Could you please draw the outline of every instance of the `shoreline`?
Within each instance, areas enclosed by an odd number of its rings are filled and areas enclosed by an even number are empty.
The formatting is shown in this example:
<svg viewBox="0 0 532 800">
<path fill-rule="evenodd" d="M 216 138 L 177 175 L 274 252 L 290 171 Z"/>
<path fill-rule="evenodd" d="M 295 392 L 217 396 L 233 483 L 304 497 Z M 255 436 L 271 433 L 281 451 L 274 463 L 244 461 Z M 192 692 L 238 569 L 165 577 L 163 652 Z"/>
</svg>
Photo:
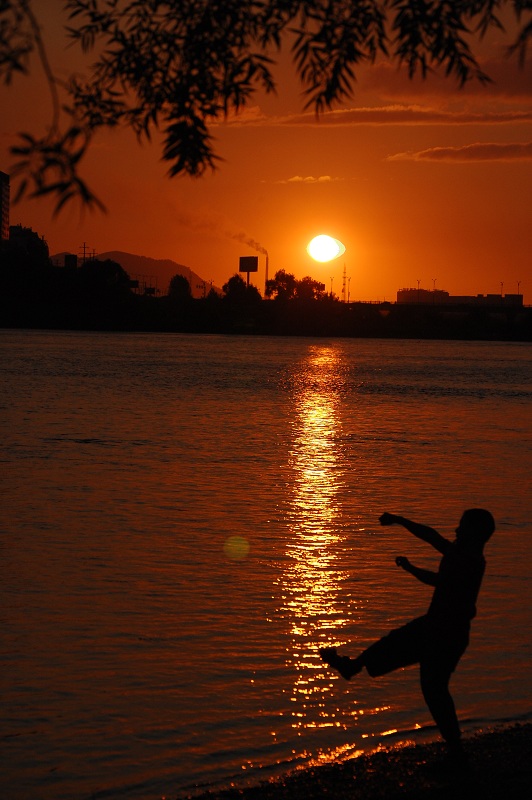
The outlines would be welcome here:
<svg viewBox="0 0 532 800">
<path fill-rule="evenodd" d="M 468 769 L 453 769 L 445 761 L 445 748 L 442 742 L 399 746 L 383 749 L 345 761 L 296 770 L 282 778 L 265 782 L 253 787 L 233 788 L 182 797 L 177 800 L 296 800 L 320 800 L 327 797 L 336 800 L 469 800 L 476 797 L 480 800 L 520 800 L 528 794 L 532 780 L 532 723 L 523 723 L 464 736 L 464 748 L 470 761 Z"/>
</svg>

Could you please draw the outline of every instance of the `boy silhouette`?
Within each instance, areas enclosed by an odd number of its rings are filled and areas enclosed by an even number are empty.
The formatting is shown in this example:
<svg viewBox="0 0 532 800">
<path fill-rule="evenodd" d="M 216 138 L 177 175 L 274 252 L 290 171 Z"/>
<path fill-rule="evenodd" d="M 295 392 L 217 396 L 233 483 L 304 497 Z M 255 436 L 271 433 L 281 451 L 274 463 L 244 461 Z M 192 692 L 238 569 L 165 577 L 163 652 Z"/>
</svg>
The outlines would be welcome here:
<svg viewBox="0 0 532 800">
<path fill-rule="evenodd" d="M 381 676 L 399 668 L 419 663 L 421 688 L 425 701 L 451 756 L 459 760 L 463 759 L 460 729 L 453 700 L 449 691 L 450 678 L 469 642 L 470 623 L 476 614 L 476 601 L 485 569 L 484 546 L 496 528 L 491 513 L 483 509 L 471 509 L 465 511 L 456 530 L 456 539 L 452 542 L 430 527 L 413 522 L 401 516 L 385 513 L 379 519 L 381 526 L 401 525 L 418 538 L 433 546 L 443 556 L 437 573 L 417 567 L 404 556 L 396 557 L 396 564 L 422 582 L 435 588 L 426 614 L 392 631 L 368 648 L 354 659 L 338 654 L 335 648 L 320 648 L 321 658 L 348 680 L 365 668 L 371 677 Z"/>
</svg>

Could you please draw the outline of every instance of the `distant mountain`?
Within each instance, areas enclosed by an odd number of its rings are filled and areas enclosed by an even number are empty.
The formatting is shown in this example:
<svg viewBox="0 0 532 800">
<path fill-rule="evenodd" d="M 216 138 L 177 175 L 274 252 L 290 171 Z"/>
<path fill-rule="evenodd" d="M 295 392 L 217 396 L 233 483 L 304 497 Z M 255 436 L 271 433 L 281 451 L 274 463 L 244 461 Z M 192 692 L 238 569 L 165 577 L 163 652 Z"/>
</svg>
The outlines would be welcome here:
<svg viewBox="0 0 532 800">
<path fill-rule="evenodd" d="M 200 298 L 210 291 L 211 285 L 188 267 L 169 259 L 157 259 L 128 253 L 120 251 L 109 251 L 97 254 L 99 260 L 110 259 L 120 264 L 133 280 L 137 279 L 148 286 L 157 288 L 161 293 L 166 293 L 171 278 L 177 274 L 184 276 L 189 281 L 193 297 Z M 51 257 L 54 263 L 64 263 L 64 253 L 60 253 Z M 215 290 L 221 293 L 221 289 L 213 285 Z"/>
<path fill-rule="evenodd" d="M 146 282 L 147 286 L 153 286 L 165 293 L 172 277 L 177 274 L 184 276 L 189 281 L 193 297 L 198 298 L 203 297 L 211 289 L 210 284 L 189 268 L 170 259 L 158 259 L 117 251 L 110 251 L 98 254 L 98 259 L 110 259 L 119 263 L 132 279 L 138 279 Z M 213 286 L 214 289 L 221 293 L 218 287 Z"/>
</svg>

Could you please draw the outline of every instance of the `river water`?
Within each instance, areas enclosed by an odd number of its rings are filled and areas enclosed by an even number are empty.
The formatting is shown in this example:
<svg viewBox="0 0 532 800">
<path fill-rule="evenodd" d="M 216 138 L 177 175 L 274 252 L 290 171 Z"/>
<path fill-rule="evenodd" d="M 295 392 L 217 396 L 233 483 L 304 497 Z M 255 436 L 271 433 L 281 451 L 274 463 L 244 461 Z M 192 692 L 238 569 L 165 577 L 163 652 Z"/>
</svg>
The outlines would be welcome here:
<svg viewBox="0 0 532 800">
<path fill-rule="evenodd" d="M 532 345 L 515 343 L 401 341 L 60 332 L 2 331 L 0 335 L 1 411 L 1 656 L 0 791 L 5 800 L 84 800 L 90 798 L 180 798 L 204 789 L 256 782 L 303 765 L 352 756 L 362 749 L 438 736 L 421 698 L 416 667 L 374 681 L 364 674 L 347 684 L 320 663 L 316 648 L 331 643 L 354 655 L 385 631 L 426 610 L 431 591 L 395 566 L 395 555 L 407 555 L 418 565 L 436 569 L 438 555 L 400 528 L 380 528 L 377 517 L 386 509 L 431 525 L 450 538 L 463 509 L 477 505 L 491 509 L 498 528 L 486 551 L 488 565 L 470 645 L 453 679 L 452 689 L 465 732 L 530 716 L 531 447 Z"/>
</svg>

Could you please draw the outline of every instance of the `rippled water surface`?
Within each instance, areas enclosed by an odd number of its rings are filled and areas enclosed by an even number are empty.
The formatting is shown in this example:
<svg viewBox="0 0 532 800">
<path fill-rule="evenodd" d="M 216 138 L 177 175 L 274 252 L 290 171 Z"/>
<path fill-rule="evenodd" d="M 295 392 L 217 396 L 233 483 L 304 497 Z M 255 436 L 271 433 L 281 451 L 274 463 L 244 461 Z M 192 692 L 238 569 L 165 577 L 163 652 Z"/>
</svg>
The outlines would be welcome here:
<svg viewBox="0 0 532 800">
<path fill-rule="evenodd" d="M 450 538 L 463 508 L 482 505 L 493 511 L 499 527 L 487 550 L 488 566 L 470 646 L 453 679 L 453 691 L 465 730 L 530 715 L 531 437 L 532 346 L 523 344 L 259 338 L 0 331 L 1 413 L 1 687 L 2 691 L 0 791 L 9 800 L 80 800 L 104 797 L 177 798 L 205 787 L 260 780 L 293 767 L 394 741 L 436 735 L 420 695 L 415 667 L 374 681 L 363 675 L 346 684 L 320 664 L 317 647 L 334 643 L 355 654 L 382 633 L 426 609 L 431 591 L 394 566 L 395 555 L 404 554 L 423 567 L 436 568 L 438 555 L 400 529 L 378 527 L 377 516 L 387 509 L 433 525 Z"/>
</svg>

